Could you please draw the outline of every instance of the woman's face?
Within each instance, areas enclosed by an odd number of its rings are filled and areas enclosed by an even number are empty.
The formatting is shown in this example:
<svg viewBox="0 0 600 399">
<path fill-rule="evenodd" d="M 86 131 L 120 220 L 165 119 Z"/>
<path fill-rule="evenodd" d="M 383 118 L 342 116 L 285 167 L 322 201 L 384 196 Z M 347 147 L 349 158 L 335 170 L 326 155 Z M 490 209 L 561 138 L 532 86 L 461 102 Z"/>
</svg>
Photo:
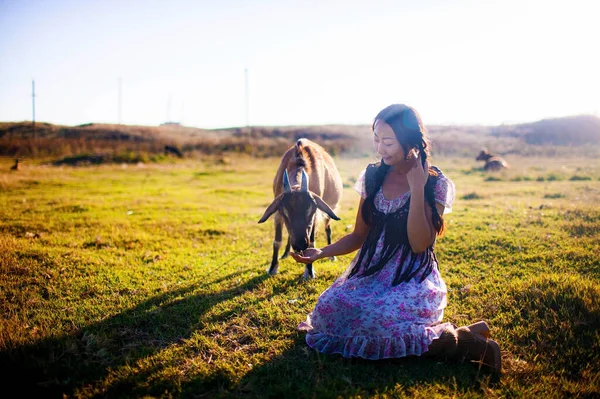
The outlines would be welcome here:
<svg viewBox="0 0 600 399">
<path fill-rule="evenodd" d="M 373 146 L 375 151 L 380 155 L 385 163 L 390 166 L 397 164 L 405 161 L 405 153 L 402 147 L 398 141 L 392 128 L 386 123 L 382 121 L 377 121 L 374 126 Z"/>
</svg>

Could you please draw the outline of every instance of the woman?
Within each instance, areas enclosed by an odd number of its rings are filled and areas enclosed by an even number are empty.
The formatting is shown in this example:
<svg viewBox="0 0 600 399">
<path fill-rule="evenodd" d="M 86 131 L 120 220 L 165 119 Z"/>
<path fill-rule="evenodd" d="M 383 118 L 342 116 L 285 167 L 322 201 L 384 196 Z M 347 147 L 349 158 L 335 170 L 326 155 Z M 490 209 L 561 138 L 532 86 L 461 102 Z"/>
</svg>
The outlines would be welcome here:
<svg viewBox="0 0 600 399">
<path fill-rule="evenodd" d="M 362 357 L 368 359 L 396 358 L 411 355 L 429 355 L 473 360 L 499 373 L 501 367 L 500 350 L 497 343 L 489 339 L 489 330 L 485 321 L 457 329 L 451 323 L 441 323 L 446 305 L 446 286 L 440 275 L 434 249 L 435 240 L 444 230 L 443 214 L 450 212 L 454 196 L 454 183 L 437 168 L 430 166 L 428 159 L 429 151 L 425 128 L 416 110 L 403 104 L 394 104 L 385 108 L 375 117 L 372 128 L 374 148 L 381 157 L 381 162 L 368 165 L 357 181 L 355 188 L 361 196 L 354 231 L 322 249 L 309 248 L 301 254 L 291 253 L 295 260 L 302 263 L 311 263 L 319 259 L 345 254 L 360 250 L 345 272 L 319 298 L 314 310 L 298 328 L 307 331 L 306 340 L 309 346 L 323 353 L 338 353 L 345 357 Z"/>
</svg>

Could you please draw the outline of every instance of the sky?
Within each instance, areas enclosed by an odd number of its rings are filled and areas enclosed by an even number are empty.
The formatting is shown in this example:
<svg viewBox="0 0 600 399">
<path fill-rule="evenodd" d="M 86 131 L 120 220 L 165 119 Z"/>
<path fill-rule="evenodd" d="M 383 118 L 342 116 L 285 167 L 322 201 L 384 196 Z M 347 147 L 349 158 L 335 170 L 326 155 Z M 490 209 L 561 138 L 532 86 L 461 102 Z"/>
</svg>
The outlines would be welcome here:
<svg viewBox="0 0 600 399">
<path fill-rule="evenodd" d="M 339 124 L 369 124 L 380 109 L 392 103 L 404 103 L 417 108 L 426 125 L 489 125 L 530 122 L 546 118 L 583 114 L 600 115 L 600 22 L 600 2 L 593 0 L 363 0 L 218 0 L 143 0 L 0 0 L 0 121 L 25 121 L 33 118 L 32 80 L 35 84 L 35 121 L 58 124 L 115 123 L 156 126 L 168 121 L 201 128 L 217 128 L 250 125 L 269 126 Z"/>
</svg>

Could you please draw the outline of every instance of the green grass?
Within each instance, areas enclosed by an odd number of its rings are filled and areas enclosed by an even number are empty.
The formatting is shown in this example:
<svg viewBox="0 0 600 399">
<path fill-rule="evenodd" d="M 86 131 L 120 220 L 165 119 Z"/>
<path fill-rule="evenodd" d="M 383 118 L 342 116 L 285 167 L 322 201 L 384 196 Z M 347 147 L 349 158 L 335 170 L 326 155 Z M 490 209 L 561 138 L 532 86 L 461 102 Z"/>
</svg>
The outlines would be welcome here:
<svg viewBox="0 0 600 399">
<path fill-rule="evenodd" d="M 316 263 L 317 280 L 302 281 L 303 267 L 289 259 L 281 262 L 279 276 L 266 277 L 274 231 L 271 223 L 256 224 L 272 197 L 271 182 L 279 160 L 231 156 L 224 162 L 217 158 L 150 164 L 77 167 L 56 167 L 30 161 L 18 172 L 8 172 L 12 159 L 0 159 L 0 372 L 2 393 L 16 388 L 17 397 L 32 392 L 39 397 L 274 397 L 322 398 L 355 397 L 598 397 L 600 393 L 600 212 L 600 166 L 586 158 L 509 159 L 512 169 L 488 176 L 471 160 L 442 158 L 434 161 L 456 182 L 457 196 L 453 212 L 447 215 L 448 229 L 436 246 L 441 269 L 449 290 L 449 304 L 444 319 L 460 325 L 486 319 L 502 349 L 504 374 L 496 381 L 473 365 L 414 358 L 371 362 L 319 354 L 308 348 L 296 327 L 312 309 L 319 295 L 344 270 L 353 255 Z M 353 228 L 358 198 L 351 186 L 368 159 L 337 159 L 345 187 L 340 221 L 333 224 L 334 239 Z"/>
</svg>

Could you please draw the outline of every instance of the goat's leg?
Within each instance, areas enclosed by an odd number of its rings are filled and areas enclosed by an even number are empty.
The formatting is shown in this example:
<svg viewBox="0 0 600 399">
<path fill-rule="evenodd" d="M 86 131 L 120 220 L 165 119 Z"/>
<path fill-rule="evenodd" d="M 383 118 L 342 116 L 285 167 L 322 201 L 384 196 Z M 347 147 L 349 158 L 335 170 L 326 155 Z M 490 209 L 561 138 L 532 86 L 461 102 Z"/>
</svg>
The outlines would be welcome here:
<svg viewBox="0 0 600 399">
<path fill-rule="evenodd" d="M 304 276 L 303 274 L 304 279 L 313 279 L 317 276 L 316 275 L 314 271 L 312 263 L 308 264 L 306 264 L 305 267 Z M 313 228 L 310 235 L 309 241 L 309 246 L 310 248 L 314 248 L 315 227 L 313 225 Z"/>
<path fill-rule="evenodd" d="M 303 275 L 304 279 L 311 280 L 309 279 L 313 279 L 317 276 L 316 275 L 314 271 L 312 263 L 305 265 L 305 270 Z"/>
<path fill-rule="evenodd" d="M 326 234 L 327 241 L 327 245 L 330 245 L 332 241 L 331 236 L 332 238 L 332 232 L 330 224 L 330 220 L 329 218 L 326 222 L 325 230 Z M 338 259 L 334 256 L 333 256 L 328 259 L 336 261 Z"/>
<path fill-rule="evenodd" d="M 278 255 L 279 251 L 282 241 L 282 232 L 283 224 L 281 219 L 277 214 L 274 220 L 275 226 L 275 235 L 273 243 L 273 249 L 272 260 L 270 266 L 268 270 L 269 275 L 274 275 L 278 273 L 278 269 L 279 265 L 278 260 Z"/>
<path fill-rule="evenodd" d="M 280 260 L 287 258 L 289 256 L 290 248 L 290 238 L 288 234 L 288 236 L 286 246 L 283 254 L 280 258 Z"/>
</svg>

